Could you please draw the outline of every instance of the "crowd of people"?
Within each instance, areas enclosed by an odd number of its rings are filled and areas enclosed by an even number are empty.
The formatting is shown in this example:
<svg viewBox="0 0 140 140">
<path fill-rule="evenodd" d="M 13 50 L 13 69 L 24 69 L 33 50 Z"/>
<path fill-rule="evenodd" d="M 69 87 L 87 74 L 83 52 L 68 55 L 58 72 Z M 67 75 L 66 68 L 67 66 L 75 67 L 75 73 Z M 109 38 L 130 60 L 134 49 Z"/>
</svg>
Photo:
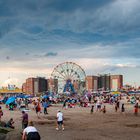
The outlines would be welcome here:
<svg viewBox="0 0 140 140">
<path fill-rule="evenodd" d="M 32 110 L 34 110 L 35 111 L 37 115 L 37 119 L 40 119 L 40 114 L 42 113 L 45 115 L 49 114 L 48 111 L 48 107 L 55 103 L 62 103 L 62 108 L 60 109 L 64 109 L 66 110 L 70 108 L 74 108 L 77 106 L 81 108 L 83 107 L 86 108 L 90 108 L 90 113 L 92 114 L 97 112 L 101 112 L 104 114 L 108 112 L 106 105 L 109 104 L 113 106 L 114 106 L 114 112 L 118 112 L 118 111 L 124 114 L 125 114 L 126 111 L 124 99 L 123 99 L 125 96 L 126 101 L 129 102 L 131 97 L 132 96 L 128 96 L 116 95 L 118 96 L 110 95 L 98 95 L 90 94 L 86 94 L 82 96 L 64 96 L 60 97 L 57 99 L 53 99 L 53 97 L 49 98 L 26 99 L 22 98 L 16 99 L 15 101 L 8 104 L 6 104 L 6 108 L 9 108 L 10 111 L 14 111 L 15 109 L 19 110 L 18 109 L 22 112 L 22 136 L 22 140 L 39 140 L 42 138 L 41 137 L 37 129 L 38 128 L 35 128 L 33 121 L 29 121 L 29 117 L 27 111 L 29 108 L 30 110 L 29 104 L 32 104 L 33 106 Z M 59 109 L 56 114 L 56 121 L 57 123 L 56 130 L 60 130 L 60 129 L 64 130 L 64 118 L 63 114 Z M 139 105 L 139 101 L 140 101 L 139 97 L 133 96 L 134 99 L 135 97 L 134 109 L 133 113 L 137 116 L 138 115 Z M 14 123 L 14 119 L 13 118 L 9 118 L 9 120 L 5 123 L 5 127 L 13 129 L 15 129 Z M 4 111 L 0 105 L 0 123 L 2 122 L 2 118 L 4 115 Z"/>
</svg>

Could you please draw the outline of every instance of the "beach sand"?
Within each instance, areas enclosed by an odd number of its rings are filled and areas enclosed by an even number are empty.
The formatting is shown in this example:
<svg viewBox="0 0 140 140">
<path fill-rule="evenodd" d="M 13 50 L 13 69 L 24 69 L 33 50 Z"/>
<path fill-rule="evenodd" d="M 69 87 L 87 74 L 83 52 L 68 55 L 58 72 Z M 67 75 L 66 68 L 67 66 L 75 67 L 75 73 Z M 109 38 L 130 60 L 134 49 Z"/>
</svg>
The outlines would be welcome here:
<svg viewBox="0 0 140 140">
<path fill-rule="evenodd" d="M 28 112 L 29 116 L 29 120 L 31 120 L 35 122 L 35 126 L 38 130 L 40 134 L 42 139 L 40 140 L 139 140 L 140 138 L 140 115 L 136 116 L 134 116 L 133 111 L 133 105 L 125 105 L 126 109 L 126 113 L 122 114 L 121 112 L 117 112 L 117 114 L 114 110 L 114 106 L 106 104 L 107 111 L 106 115 L 101 112 L 95 112 L 92 114 L 90 114 L 90 108 L 81 108 L 77 106 L 75 107 L 77 108 L 71 108 L 66 110 L 62 109 L 62 105 L 58 104 L 60 105 L 54 105 L 47 110 L 49 114 L 45 116 L 42 112 L 40 117 L 42 118 L 38 119 L 34 110 L 31 109 L 33 108 L 30 104 L 30 109 L 32 110 Z M 22 116 L 21 112 L 17 110 L 15 111 L 11 111 L 7 110 L 3 104 L 2 107 L 4 111 L 4 115 L 2 119 L 4 121 L 6 121 L 12 117 L 14 118 L 15 124 L 15 129 L 4 136 L 0 134 L 0 140 L 20 140 L 21 138 L 21 131 L 22 133 L 21 124 L 21 116 Z M 56 115 L 58 108 L 62 111 L 64 115 L 64 119 L 65 129 L 64 131 L 58 130 L 60 131 L 56 131 Z"/>
</svg>

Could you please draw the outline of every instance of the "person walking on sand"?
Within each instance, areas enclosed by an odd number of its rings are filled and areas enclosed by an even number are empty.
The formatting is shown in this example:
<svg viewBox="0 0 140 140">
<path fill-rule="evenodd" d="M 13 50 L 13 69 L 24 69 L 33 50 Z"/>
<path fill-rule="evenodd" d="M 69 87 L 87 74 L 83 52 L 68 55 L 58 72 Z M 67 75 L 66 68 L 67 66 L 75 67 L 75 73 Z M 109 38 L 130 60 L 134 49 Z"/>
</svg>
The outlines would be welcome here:
<svg viewBox="0 0 140 140">
<path fill-rule="evenodd" d="M 63 103 L 63 107 L 62 108 L 66 109 L 67 101 L 67 99 L 65 99 Z"/>
<path fill-rule="evenodd" d="M 57 118 L 57 126 L 56 130 L 59 130 L 62 126 L 62 130 L 64 130 L 63 117 L 63 113 L 59 110 L 58 109 Z"/>
<path fill-rule="evenodd" d="M 47 108 L 48 106 L 47 100 L 44 99 L 42 102 L 42 105 L 44 109 L 44 115 L 48 114 Z"/>
<path fill-rule="evenodd" d="M 119 110 L 120 106 L 120 102 L 118 98 L 117 103 L 117 107 Z"/>
<path fill-rule="evenodd" d="M 25 129 L 28 125 L 28 114 L 24 111 L 22 111 L 22 129 Z"/>
<path fill-rule="evenodd" d="M 92 105 L 91 108 L 90 113 L 93 114 L 94 110 L 94 105 Z"/>
<path fill-rule="evenodd" d="M 115 111 L 116 113 L 118 109 L 117 102 L 115 102 Z"/>
<path fill-rule="evenodd" d="M 138 102 L 137 102 L 134 107 L 134 114 L 137 115 L 138 115 L 138 109 L 139 105 L 138 107 Z"/>
<path fill-rule="evenodd" d="M 120 106 L 120 103 L 118 99 L 115 101 L 115 112 L 117 112 Z"/>
<path fill-rule="evenodd" d="M 97 107 L 96 111 L 100 111 L 101 113 L 101 100 L 98 100 L 96 104 L 96 109 Z"/>
<path fill-rule="evenodd" d="M 40 118 L 41 109 L 40 102 L 38 99 L 38 103 L 37 101 L 35 108 L 36 112 L 38 118 Z"/>
</svg>

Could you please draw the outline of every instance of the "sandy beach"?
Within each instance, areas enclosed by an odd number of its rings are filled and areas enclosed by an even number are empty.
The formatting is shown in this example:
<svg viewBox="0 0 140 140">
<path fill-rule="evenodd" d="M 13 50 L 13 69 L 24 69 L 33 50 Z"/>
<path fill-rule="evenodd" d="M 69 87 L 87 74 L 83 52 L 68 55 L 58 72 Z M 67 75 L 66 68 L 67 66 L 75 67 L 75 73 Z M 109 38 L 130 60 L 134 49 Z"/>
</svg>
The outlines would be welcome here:
<svg viewBox="0 0 140 140">
<path fill-rule="evenodd" d="M 126 111 L 125 115 L 120 112 L 115 113 L 114 109 L 113 105 L 106 104 L 107 109 L 107 113 L 105 115 L 101 112 L 95 112 L 92 114 L 90 114 L 90 108 L 83 108 L 76 106 L 75 108 L 63 109 L 61 104 L 58 104 L 48 108 L 48 110 L 49 114 L 45 116 L 42 112 L 40 117 L 42 118 L 38 119 L 34 110 L 32 110 L 32 105 L 30 105 L 30 107 L 31 111 L 28 112 L 29 116 L 29 120 L 33 120 L 35 124 L 35 126 L 38 130 L 41 136 L 41 140 L 100 140 L 139 140 L 140 124 L 140 116 L 134 116 L 133 111 L 133 105 L 125 105 Z M 0 135 L 0 139 L 11 140 L 19 140 L 21 139 L 21 135 L 20 133 L 22 132 L 21 125 L 21 117 L 22 115 L 20 111 L 18 110 L 13 111 L 9 111 L 3 104 L 2 107 L 4 111 L 4 115 L 2 119 L 3 121 L 7 121 L 9 118 L 13 117 L 15 122 L 15 130 L 14 130 L 10 132 L 6 135 Z M 56 126 L 56 114 L 58 109 L 62 109 L 61 110 L 64 114 L 64 118 L 65 130 L 63 131 L 60 130 L 58 131 L 55 130 Z"/>
</svg>

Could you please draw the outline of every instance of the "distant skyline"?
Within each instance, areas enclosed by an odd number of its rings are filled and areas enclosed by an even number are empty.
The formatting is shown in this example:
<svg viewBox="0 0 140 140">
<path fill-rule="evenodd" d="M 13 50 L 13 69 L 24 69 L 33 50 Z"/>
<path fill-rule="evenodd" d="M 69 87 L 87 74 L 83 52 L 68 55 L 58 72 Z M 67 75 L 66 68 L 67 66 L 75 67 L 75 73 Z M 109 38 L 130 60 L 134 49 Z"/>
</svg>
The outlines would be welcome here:
<svg viewBox="0 0 140 140">
<path fill-rule="evenodd" d="M 11 82 L 19 86 L 29 77 L 44 76 L 48 78 L 53 70 L 55 66 L 66 61 L 71 61 L 76 63 L 84 69 L 87 75 L 93 75 L 110 73 L 111 74 L 122 74 L 124 77 L 124 84 L 140 85 L 140 74 L 139 76 L 140 68 L 140 0 L 21 0 L 23 1 L 15 0 L 0 0 L 0 86 L 6 85 L 8 82 L 10 77 Z"/>
</svg>

